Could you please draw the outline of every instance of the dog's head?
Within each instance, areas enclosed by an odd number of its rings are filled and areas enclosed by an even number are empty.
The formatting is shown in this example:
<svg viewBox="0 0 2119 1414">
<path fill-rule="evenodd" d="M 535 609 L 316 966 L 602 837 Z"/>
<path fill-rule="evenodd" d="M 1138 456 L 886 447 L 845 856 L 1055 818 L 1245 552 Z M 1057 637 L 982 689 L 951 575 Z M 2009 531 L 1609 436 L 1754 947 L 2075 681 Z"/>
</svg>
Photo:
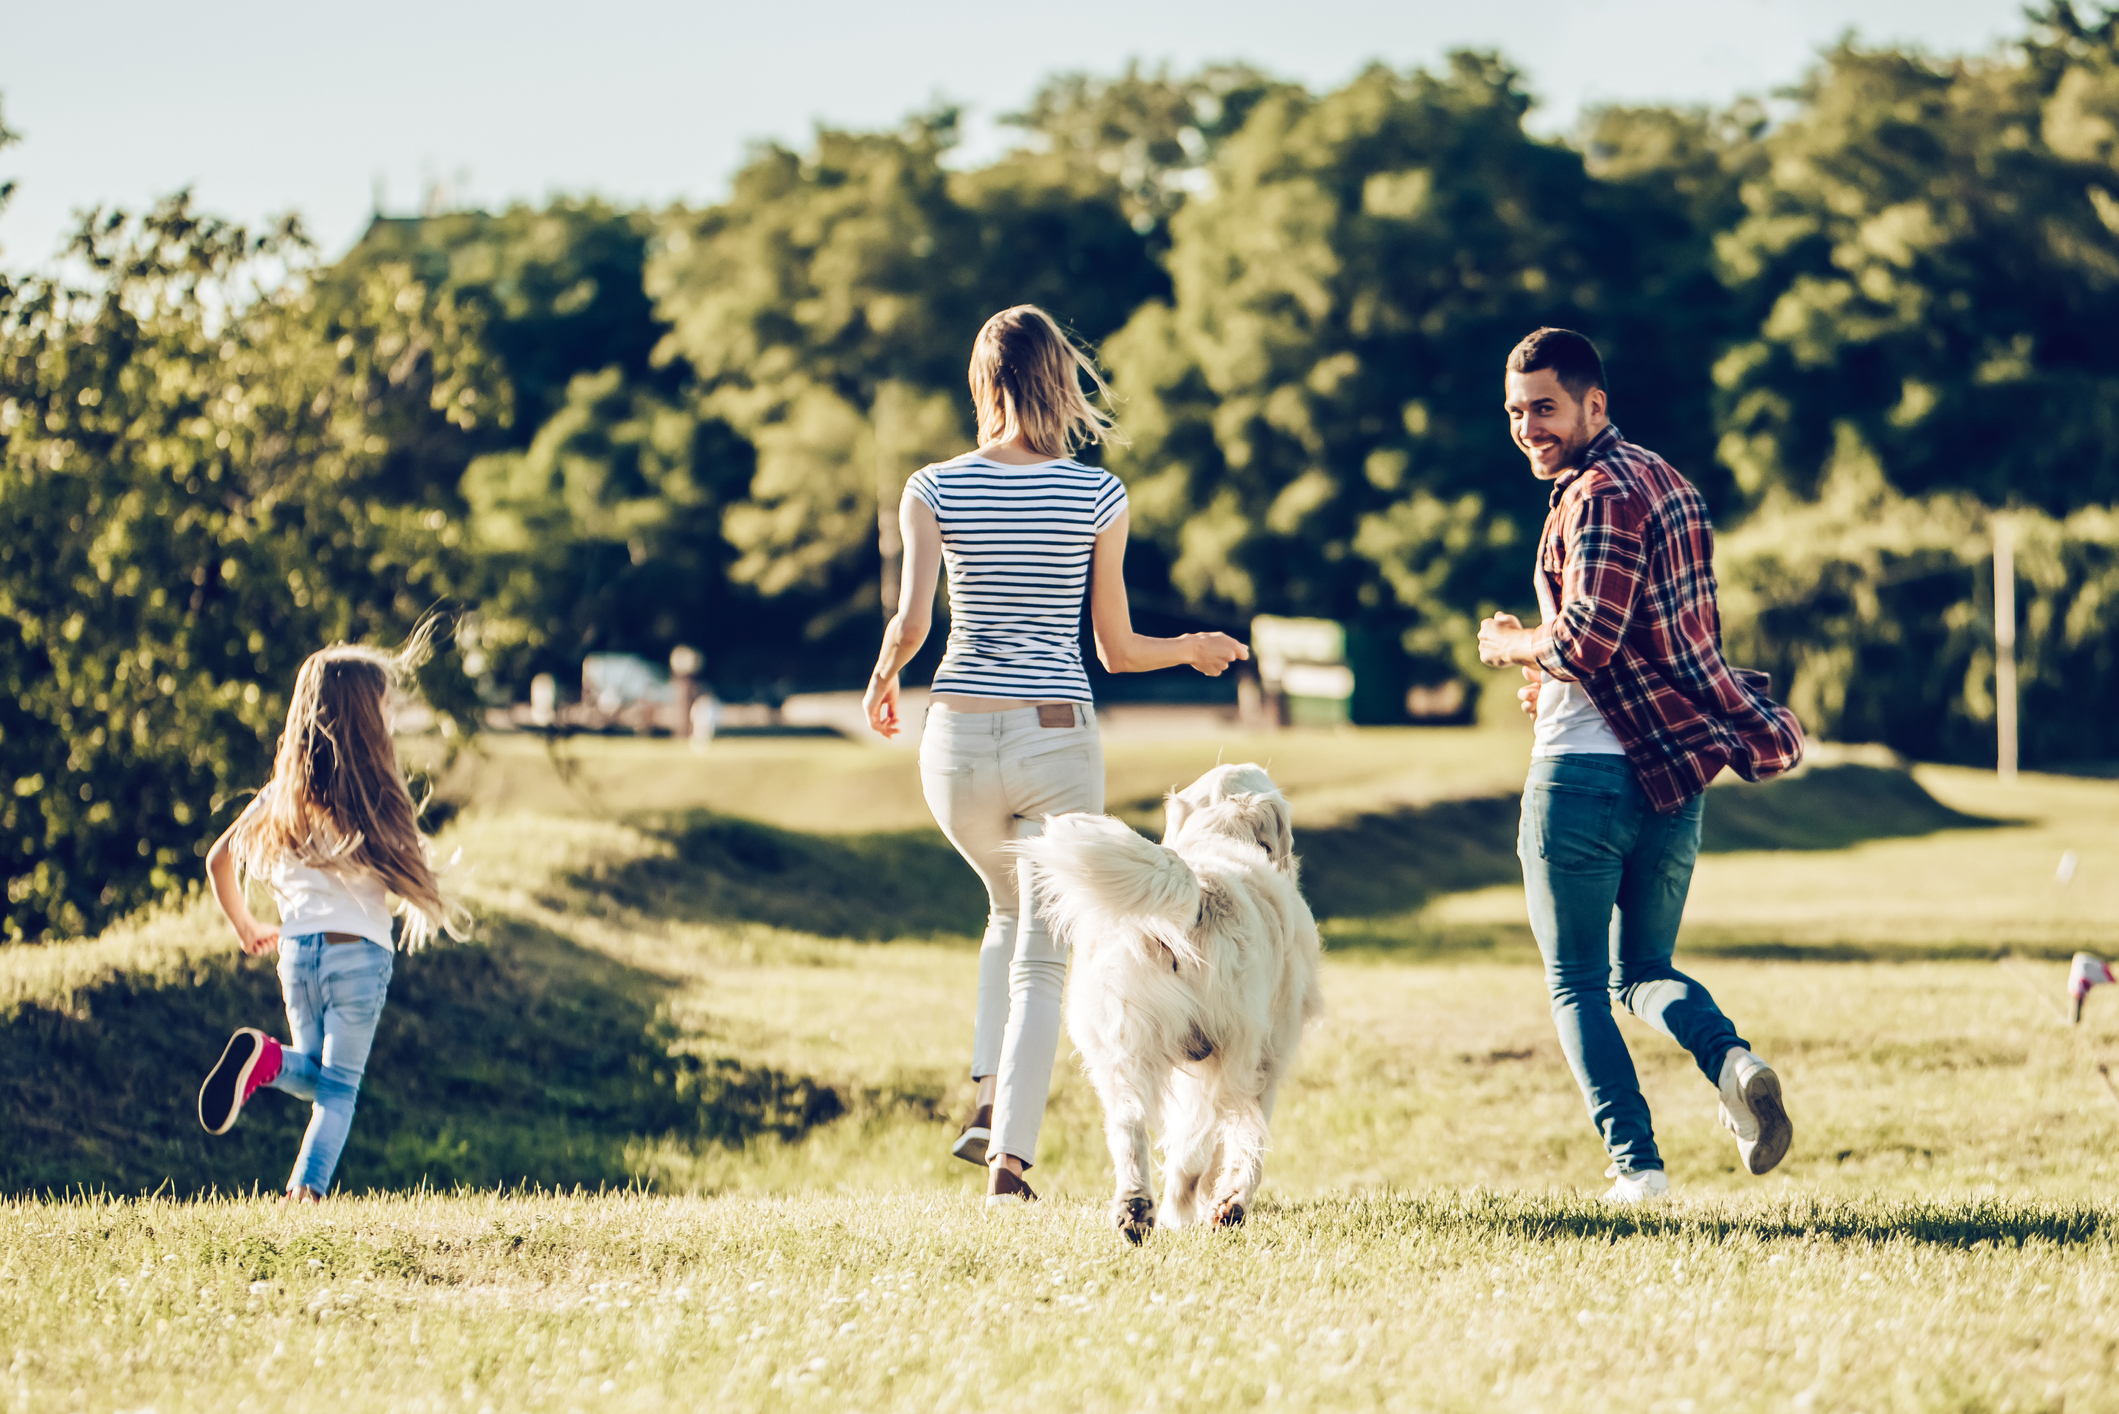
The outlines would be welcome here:
<svg viewBox="0 0 2119 1414">
<path fill-rule="evenodd" d="M 1254 763 L 1217 766 L 1185 789 L 1171 794 L 1166 801 L 1166 828 L 1162 843 L 1173 847 L 1190 825 L 1212 807 L 1229 805 L 1241 808 L 1215 811 L 1212 823 L 1200 817 L 1196 823 L 1222 835 L 1249 833 L 1270 857 L 1274 866 L 1288 872 L 1293 870 L 1292 808 L 1265 770 Z"/>
</svg>

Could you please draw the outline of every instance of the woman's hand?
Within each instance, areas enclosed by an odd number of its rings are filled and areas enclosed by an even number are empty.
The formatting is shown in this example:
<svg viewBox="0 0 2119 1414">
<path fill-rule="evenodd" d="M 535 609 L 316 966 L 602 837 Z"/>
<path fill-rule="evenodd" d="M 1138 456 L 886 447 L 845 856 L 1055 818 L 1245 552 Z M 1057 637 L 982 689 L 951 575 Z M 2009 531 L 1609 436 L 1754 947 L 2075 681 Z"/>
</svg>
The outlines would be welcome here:
<svg viewBox="0 0 2119 1414">
<path fill-rule="evenodd" d="M 1220 632 L 1206 632 L 1182 635 L 1180 640 L 1187 652 L 1186 662 L 1205 675 L 1218 678 L 1234 661 L 1248 660 L 1251 654 L 1246 646 L 1228 635 Z"/>
<path fill-rule="evenodd" d="M 884 679 L 872 676 L 864 693 L 863 706 L 870 727 L 886 739 L 895 738 L 902 726 L 899 704 L 900 685 L 896 674 Z"/>
<path fill-rule="evenodd" d="M 256 956 L 277 950 L 280 942 L 280 930 L 276 927 L 268 927 L 259 923 L 254 919 L 249 919 L 246 926 L 242 923 L 237 924 L 241 950 L 247 955 Z"/>
</svg>

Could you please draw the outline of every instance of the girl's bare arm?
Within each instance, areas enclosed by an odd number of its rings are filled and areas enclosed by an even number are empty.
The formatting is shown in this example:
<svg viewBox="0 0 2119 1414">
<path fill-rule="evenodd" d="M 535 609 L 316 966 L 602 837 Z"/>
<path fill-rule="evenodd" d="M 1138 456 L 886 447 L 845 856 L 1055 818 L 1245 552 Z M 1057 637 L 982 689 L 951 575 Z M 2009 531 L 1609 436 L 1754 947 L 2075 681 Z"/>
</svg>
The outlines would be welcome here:
<svg viewBox="0 0 2119 1414">
<path fill-rule="evenodd" d="M 231 845 L 234 825 L 212 844 L 206 857 L 207 870 L 215 901 L 236 931 L 242 949 L 246 954 L 257 955 L 276 949 L 279 941 L 279 928 L 262 924 L 250 911 L 241 883 Z"/>
</svg>

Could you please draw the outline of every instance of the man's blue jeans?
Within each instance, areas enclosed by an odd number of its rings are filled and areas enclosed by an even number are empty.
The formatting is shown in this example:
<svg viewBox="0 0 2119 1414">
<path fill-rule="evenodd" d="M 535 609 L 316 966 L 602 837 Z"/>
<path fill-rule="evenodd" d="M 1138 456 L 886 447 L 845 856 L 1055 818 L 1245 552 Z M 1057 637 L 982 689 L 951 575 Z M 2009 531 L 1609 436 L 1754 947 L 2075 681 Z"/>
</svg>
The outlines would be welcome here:
<svg viewBox="0 0 2119 1414">
<path fill-rule="evenodd" d="M 286 1188 L 305 1186 L 320 1194 L 328 1193 L 350 1126 L 361 1082 L 394 968 L 394 952 L 372 941 L 329 943 L 321 934 L 281 939 L 278 968 L 292 1038 L 282 1049 L 282 1067 L 270 1086 L 314 1103 L 312 1117 Z"/>
<path fill-rule="evenodd" d="M 1612 1009 L 1618 1003 L 1686 1047 L 1710 1082 L 1718 1085 L 1725 1052 L 1744 1043 L 1705 989 L 1670 966 L 1699 845 L 1703 796 L 1669 816 L 1653 812 L 1623 755 L 1575 754 L 1533 761 L 1523 800 L 1519 844 L 1531 925 L 1542 954 L 1560 1044 L 1610 1156 L 1621 1173 L 1662 1168 L 1646 1103 Z"/>
</svg>

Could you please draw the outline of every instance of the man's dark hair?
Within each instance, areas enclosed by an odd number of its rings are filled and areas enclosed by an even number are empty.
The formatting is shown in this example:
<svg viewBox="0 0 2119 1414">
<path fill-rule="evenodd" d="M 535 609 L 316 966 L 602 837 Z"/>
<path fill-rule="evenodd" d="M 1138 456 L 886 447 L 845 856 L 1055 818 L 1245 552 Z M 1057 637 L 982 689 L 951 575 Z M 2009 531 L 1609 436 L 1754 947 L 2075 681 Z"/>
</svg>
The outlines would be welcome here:
<svg viewBox="0 0 2119 1414">
<path fill-rule="evenodd" d="M 1526 373 L 1550 369 L 1570 395 L 1579 402 L 1591 388 L 1605 389 L 1603 364 L 1597 349 L 1587 337 L 1568 329 L 1541 327 L 1523 338 L 1510 353 L 1505 366 L 1508 371 Z"/>
</svg>

